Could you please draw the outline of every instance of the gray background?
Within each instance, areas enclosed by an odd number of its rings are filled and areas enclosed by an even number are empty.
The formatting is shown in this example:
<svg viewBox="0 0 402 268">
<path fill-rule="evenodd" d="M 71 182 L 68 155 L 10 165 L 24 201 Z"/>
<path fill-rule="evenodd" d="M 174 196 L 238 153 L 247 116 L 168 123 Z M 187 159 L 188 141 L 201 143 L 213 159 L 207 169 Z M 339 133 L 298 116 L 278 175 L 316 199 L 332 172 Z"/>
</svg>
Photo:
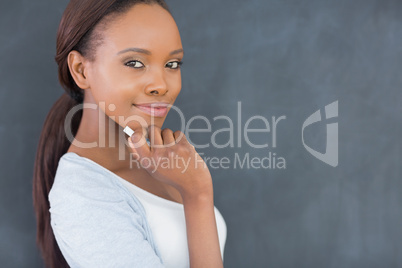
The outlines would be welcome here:
<svg viewBox="0 0 402 268">
<path fill-rule="evenodd" d="M 228 126 L 221 121 L 213 121 L 214 116 L 225 115 L 233 119 L 236 130 L 237 102 L 241 101 L 243 124 L 252 115 L 261 115 L 269 119 L 285 115 L 286 119 L 278 124 L 276 148 L 271 147 L 271 133 L 250 133 L 250 139 L 257 144 L 269 143 L 269 149 L 255 149 L 247 145 L 243 136 L 241 147 L 219 149 L 211 147 L 197 150 L 205 156 L 227 157 L 233 160 L 234 153 L 262 158 L 270 151 L 286 159 L 286 169 L 256 169 L 250 168 L 210 169 L 214 180 L 215 204 L 227 221 L 228 235 L 225 251 L 225 267 L 402 267 L 402 221 L 401 144 L 398 137 L 402 136 L 401 116 L 402 54 L 402 2 L 385 0 L 326 1 L 254 0 L 189 1 L 167 0 L 180 30 L 185 54 L 182 72 L 183 88 L 175 104 L 185 113 L 186 120 L 196 115 L 202 115 L 212 121 L 212 131 Z M 67 1 L 36 0 L 28 1 L 0 1 L 0 149 L 0 201 L 0 263 L 2 267 L 44 267 L 35 243 L 35 222 L 32 203 L 32 176 L 34 156 L 42 125 L 51 106 L 63 91 L 58 83 L 56 64 L 54 60 L 56 30 Z M 330 122 L 339 122 L 339 166 L 334 168 L 316 159 L 306 151 L 301 140 L 302 123 L 311 114 L 338 99 L 340 116 Z M 305 130 L 307 144 L 318 151 L 325 152 L 326 121 L 322 121 Z M 211 133 L 190 134 L 191 141 L 198 144 L 209 142 Z M 170 113 L 163 127 L 181 129 L 176 116 Z M 262 128 L 262 121 L 256 121 L 249 127 Z M 222 144 L 229 138 L 223 134 L 219 138 Z M 206 125 L 199 121 L 193 127 Z"/>
</svg>

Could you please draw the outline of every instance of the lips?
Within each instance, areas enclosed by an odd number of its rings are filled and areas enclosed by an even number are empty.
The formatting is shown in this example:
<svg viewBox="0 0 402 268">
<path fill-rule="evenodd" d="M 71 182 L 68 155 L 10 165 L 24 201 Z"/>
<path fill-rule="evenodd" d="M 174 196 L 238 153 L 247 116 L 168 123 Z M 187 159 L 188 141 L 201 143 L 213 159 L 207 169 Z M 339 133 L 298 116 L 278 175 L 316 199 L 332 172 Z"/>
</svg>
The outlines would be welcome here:
<svg viewBox="0 0 402 268">
<path fill-rule="evenodd" d="M 135 107 L 139 109 L 143 112 L 148 114 L 152 116 L 161 117 L 165 116 L 167 114 L 168 108 L 169 103 L 155 102 L 153 103 L 148 103 L 138 104 L 134 104 Z"/>
</svg>

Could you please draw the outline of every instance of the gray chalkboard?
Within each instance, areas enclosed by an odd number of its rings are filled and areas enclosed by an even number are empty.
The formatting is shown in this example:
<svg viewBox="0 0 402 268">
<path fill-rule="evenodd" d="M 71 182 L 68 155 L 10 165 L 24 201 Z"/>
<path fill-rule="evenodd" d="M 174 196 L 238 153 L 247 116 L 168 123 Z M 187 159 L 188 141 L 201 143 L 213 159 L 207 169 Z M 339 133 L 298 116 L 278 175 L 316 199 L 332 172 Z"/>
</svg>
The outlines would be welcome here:
<svg viewBox="0 0 402 268">
<path fill-rule="evenodd" d="M 225 250 L 225 267 L 402 267 L 402 208 L 402 167 L 401 163 L 402 111 L 402 2 L 397 0 L 319 0 L 297 1 L 293 0 L 201 1 L 167 0 L 180 30 L 185 55 L 182 68 L 182 90 L 175 104 L 183 111 L 187 121 L 200 114 L 211 122 L 211 131 L 207 133 L 187 133 L 194 144 L 209 144 L 214 131 L 229 127 L 228 120 L 213 118 L 224 115 L 233 121 L 235 146 L 198 148 L 203 157 L 230 158 L 230 167 L 209 167 L 214 181 L 215 204 L 226 220 L 228 235 Z M 19 1 L 0 1 L 0 106 L 1 181 L 0 261 L 2 267 L 44 267 L 35 242 L 35 221 L 32 203 L 32 174 L 34 157 L 43 121 L 51 106 L 63 91 L 57 81 L 57 67 L 54 61 L 56 30 L 67 1 Z M 247 156 L 264 161 L 265 167 L 233 165 L 237 158 L 242 161 Z M 176 114 L 170 113 L 164 126 L 177 130 L 182 127 Z M 244 134 L 245 122 L 253 116 L 261 116 L 249 122 L 248 129 L 265 129 L 267 121 L 271 131 Z M 217 144 L 225 144 L 230 136 L 228 131 L 215 135 Z M 205 120 L 193 120 L 192 127 L 206 128 Z M 253 148 L 246 139 L 255 144 L 269 144 L 264 148 Z M 273 132 L 274 120 L 283 117 L 276 126 Z M 323 162 L 326 151 L 330 164 Z"/>
</svg>

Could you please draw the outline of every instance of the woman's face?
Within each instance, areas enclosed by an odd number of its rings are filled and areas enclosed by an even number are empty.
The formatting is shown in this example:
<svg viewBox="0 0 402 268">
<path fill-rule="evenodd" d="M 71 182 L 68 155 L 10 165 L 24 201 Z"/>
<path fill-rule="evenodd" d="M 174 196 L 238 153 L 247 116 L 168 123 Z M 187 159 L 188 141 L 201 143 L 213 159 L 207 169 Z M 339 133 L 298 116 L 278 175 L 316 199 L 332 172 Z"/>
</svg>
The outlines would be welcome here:
<svg viewBox="0 0 402 268">
<path fill-rule="evenodd" d="M 85 63 L 85 69 L 84 74 L 90 87 L 85 90 L 85 99 L 97 104 L 102 111 L 123 127 L 127 125 L 134 129 L 143 125 L 138 118 L 143 118 L 147 125 L 155 124 L 161 128 L 166 116 L 161 109 L 155 109 L 160 112 L 150 114 L 140 108 L 140 104 L 146 104 L 158 102 L 173 104 L 181 89 L 181 72 L 179 64 L 183 56 L 181 40 L 177 26 L 171 15 L 164 9 L 158 5 L 137 4 L 126 13 L 117 17 L 108 23 L 105 30 L 101 32 L 104 40 L 101 46 L 97 46 L 95 61 Z M 132 121 L 127 122 L 130 116 Z"/>
</svg>

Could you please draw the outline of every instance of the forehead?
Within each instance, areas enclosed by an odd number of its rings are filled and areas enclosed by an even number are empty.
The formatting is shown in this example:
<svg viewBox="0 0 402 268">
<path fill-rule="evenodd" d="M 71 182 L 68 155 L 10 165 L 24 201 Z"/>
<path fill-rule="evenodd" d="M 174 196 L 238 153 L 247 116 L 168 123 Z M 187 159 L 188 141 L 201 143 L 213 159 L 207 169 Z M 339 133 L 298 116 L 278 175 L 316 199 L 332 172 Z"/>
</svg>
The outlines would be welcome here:
<svg viewBox="0 0 402 268">
<path fill-rule="evenodd" d="M 157 4 L 147 5 L 149 4 L 136 4 L 127 12 L 116 17 L 108 23 L 104 29 L 102 34 L 104 38 L 104 45 L 108 47 L 108 50 L 119 51 L 131 46 L 160 51 L 165 49 L 169 51 L 181 48 L 182 46 L 179 32 L 176 24 L 172 16 L 167 11 Z"/>
</svg>

